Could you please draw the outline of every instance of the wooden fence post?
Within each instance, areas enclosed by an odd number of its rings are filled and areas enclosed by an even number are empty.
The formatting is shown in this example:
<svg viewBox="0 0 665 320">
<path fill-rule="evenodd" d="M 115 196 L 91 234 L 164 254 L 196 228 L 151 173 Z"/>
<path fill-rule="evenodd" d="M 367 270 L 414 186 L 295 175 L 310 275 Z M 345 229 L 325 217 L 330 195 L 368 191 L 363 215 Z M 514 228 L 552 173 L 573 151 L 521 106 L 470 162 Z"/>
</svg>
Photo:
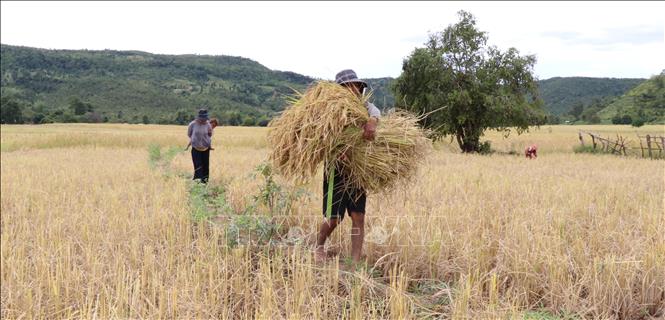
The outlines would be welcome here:
<svg viewBox="0 0 665 320">
<path fill-rule="evenodd" d="M 595 151 L 596 147 L 596 144 L 594 135 L 590 134 L 590 135 L 592 139 L 593 148 Z"/>
<path fill-rule="evenodd" d="M 652 157 L 651 142 L 650 135 L 647 134 L 646 137 L 646 143 L 647 145 L 649 158 L 652 159 Z"/>
<path fill-rule="evenodd" d="M 619 137 L 617 133 L 617 140 L 615 141 L 613 146 L 612 147 L 612 154 L 616 153 L 620 154 L 620 150 L 616 148 L 619 146 L 619 140 L 620 142 Z"/>
<path fill-rule="evenodd" d="M 642 158 L 644 158 L 644 149 L 641 138 L 642 138 L 641 136 L 637 135 L 638 136 L 638 140 L 640 144 L 641 154 Z"/>
<path fill-rule="evenodd" d="M 584 147 L 584 143 L 582 133 L 580 132 L 578 132 L 580 142 L 581 142 L 582 147 Z"/>
</svg>

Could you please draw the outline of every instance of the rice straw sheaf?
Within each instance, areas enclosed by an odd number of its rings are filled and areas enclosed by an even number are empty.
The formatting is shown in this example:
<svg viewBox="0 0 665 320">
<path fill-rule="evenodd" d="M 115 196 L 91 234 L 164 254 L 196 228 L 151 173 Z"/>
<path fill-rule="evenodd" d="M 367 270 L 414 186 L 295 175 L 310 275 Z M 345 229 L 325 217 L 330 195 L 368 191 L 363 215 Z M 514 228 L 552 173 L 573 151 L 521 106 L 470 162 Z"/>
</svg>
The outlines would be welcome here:
<svg viewBox="0 0 665 320">
<path fill-rule="evenodd" d="M 369 192 L 377 192 L 389 190 L 400 181 L 408 181 L 414 174 L 418 164 L 431 147 L 431 142 L 417 124 L 418 118 L 404 112 L 392 113 L 380 120 L 375 141 L 365 141 L 362 136 L 362 126 L 370 119 L 365 105 L 368 97 L 359 97 L 346 88 L 332 82 L 321 81 L 306 90 L 304 94 L 297 93 L 290 101 L 289 105 L 281 115 L 269 124 L 268 140 L 272 149 L 269 156 L 274 168 L 284 177 L 299 182 L 307 182 L 315 175 L 322 163 L 328 162 L 339 167 L 350 178 L 346 180 L 349 187 L 360 187 Z"/>
<path fill-rule="evenodd" d="M 307 181 L 317 172 L 319 165 L 330 157 L 338 145 L 337 140 L 348 126 L 360 127 L 369 120 L 369 116 L 365 106 L 366 98 L 361 98 L 353 94 L 346 88 L 332 82 L 320 81 L 306 90 L 304 94 L 298 93 L 290 100 L 288 105 L 281 115 L 269 124 L 268 140 L 272 149 L 269 157 L 275 169 L 286 178 L 302 182 Z"/>
<path fill-rule="evenodd" d="M 339 159 L 339 166 L 348 178 L 346 182 L 351 187 L 362 188 L 369 192 L 384 192 L 389 191 L 397 185 L 410 182 L 415 175 L 418 167 L 430 152 L 432 144 L 425 131 L 418 126 L 418 117 L 403 111 L 390 113 L 382 118 L 377 129 L 375 141 L 367 141 L 362 138 L 362 129 L 349 128 L 344 133 L 339 142 L 347 148 L 343 151 L 346 156 Z"/>
</svg>

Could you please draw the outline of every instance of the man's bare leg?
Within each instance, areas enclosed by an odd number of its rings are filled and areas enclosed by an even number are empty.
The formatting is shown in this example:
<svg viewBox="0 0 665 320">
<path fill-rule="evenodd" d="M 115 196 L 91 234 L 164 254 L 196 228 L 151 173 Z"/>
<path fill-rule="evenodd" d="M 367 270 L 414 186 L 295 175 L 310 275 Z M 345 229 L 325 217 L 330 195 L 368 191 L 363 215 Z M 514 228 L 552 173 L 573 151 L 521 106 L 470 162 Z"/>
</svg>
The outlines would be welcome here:
<svg viewBox="0 0 665 320">
<path fill-rule="evenodd" d="M 315 257 L 318 262 L 326 260 L 325 243 L 332 232 L 336 228 L 338 224 L 340 219 L 336 218 L 330 218 L 332 219 L 327 219 L 320 224 L 319 232 L 317 238 L 317 243 L 315 251 Z"/>
<path fill-rule="evenodd" d="M 352 258 L 354 263 L 357 264 L 360 262 L 363 244 L 364 238 L 364 214 L 356 212 L 351 212 L 352 226 L 351 232 L 352 252 Z"/>
</svg>

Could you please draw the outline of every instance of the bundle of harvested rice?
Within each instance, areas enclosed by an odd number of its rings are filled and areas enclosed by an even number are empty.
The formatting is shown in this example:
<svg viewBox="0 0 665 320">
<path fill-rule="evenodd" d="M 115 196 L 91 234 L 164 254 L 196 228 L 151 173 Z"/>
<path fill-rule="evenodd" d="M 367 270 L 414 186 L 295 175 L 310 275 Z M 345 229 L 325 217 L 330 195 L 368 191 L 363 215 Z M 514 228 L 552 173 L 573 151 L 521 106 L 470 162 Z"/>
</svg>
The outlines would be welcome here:
<svg viewBox="0 0 665 320">
<path fill-rule="evenodd" d="M 331 82 L 319 82 L 302 94 L 298 94 L 281 115 L 270 123 L 268 137 L 272 150 L 269 157 L 277 171 L 287 178 L 302 182 L 308 181 L 317 171 L 322 163 L 327 162 L 337 166 L 348 176 L 347 183 L 351 187 L 363 188 L 369 192 L 379 192 L 391 189 L 398 182 L 407 181 L 412 177 L 419 163 L 431 147 L 431 142 L 417 124 L 418 118 L 404 112 L 392 113 L 380 120 L 375 141 L 365 141 L 362 136 L 362 126 L 370 119 L 365 105 L 367 97 L 358 97 L 346 88 Z"/>
<path fill-rule="evenodd" d="M 320 164 L 328 159 L 335 151 L 338 144 L 337 140 L 348 126 L 360 127 L 369 120 L 369 116 L 365 106 L 366 98 L 360 98 L 353 94 L 346 88 L 332 82 L 321 81 L 312 86 L 303 94 L 299 93 L 289 101 L 289 105 L 278 118 L 272 120 L 269 126 L 268 140 L 272 150 L 269 156 L 274 168 L 282 175 L 287 178 L 302 182 L 308 181 L 317 171 Z"/>
<path fill-rule="evenodd" d="M 347 183 L 356 188 L 363 188 L 369 192 L 382 192 L 391 190 L 398 183 L 404 183 L 409 181 L 415 176 L 416 170 L 431 149 L 431 140 L 427 138 L 425 131 L 418 126 L 418 118 L 406 112 L 393 112 L 382 118 L 377 129 L 375 141 L 367 141 L 362 138 L 363 129 L 350 128 L 346 130 L 338 142 L 343 146 L 343 152 L 346 156 L 339 159 L 339 166 L 348 178 Z"/>
</svg>

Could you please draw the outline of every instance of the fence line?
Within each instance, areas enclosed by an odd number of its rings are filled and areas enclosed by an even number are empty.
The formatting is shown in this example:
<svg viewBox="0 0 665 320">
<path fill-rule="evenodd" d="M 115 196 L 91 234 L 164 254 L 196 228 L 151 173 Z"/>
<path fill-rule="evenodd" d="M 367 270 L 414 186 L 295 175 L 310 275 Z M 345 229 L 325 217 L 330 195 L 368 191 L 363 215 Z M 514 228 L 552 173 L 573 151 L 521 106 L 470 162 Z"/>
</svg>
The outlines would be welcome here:
<svg viewBox="0 0 665 320">
<path fill-rule="evenodd" d="M 599 144 L 602 151 L 614 154 L 627 155 L 626 149 L 637 150 L 638 148 L 641 152 L 641 157 L 645 158 L 647 157 L 651 159 L 657 158 L 665 158 L 665 136 L 653 136 L 648 134 L 644 136 L 637 134 L 637 136 L 640 146 L 638 147 L 630 147 L 630 141 L 618 134 L 616 140 L 602 137 L 598 134 L 581 130 L 578 133 L 578 134 L 581 145 L 584 146 L 584 135 L 588 135 L 591 139 L 593 149 L 596 150 Z"/>
<path fill-rule="evenodd" d="M 659 158 L 663 158 L 663 155 L 665 143 L 665 136 L 652 136 L 648 134 L 644 136 L 637 135 L 640 143 L 640 148 L 642 152 L 642 157 L 646 157 L 644 151 L 646 149 L 649 158 L 652 159 L 655 157 Z M 642 145 L 642 139 L 645 139 L 646 148 Z M 658 156 L 655 155 L 655 151 L 658 151 Z"/>
<path fill-rule="evenodd" d="M 618 134 L 616 140 L 611 140 L 607 138 L 604 138 L 597 134 L 580 130 L 578 134 L 580 142 L 584 146 L 583 134 L 589 135 L 591 138 L 594 151 L 597 147 L 598 143 L 602 144 L 601 145 L 601 150 L 605 152 L 609 152 L 613 154 L 620 154 L 627 155 L 626 150 L 626 139 Z"/>
</svg>

